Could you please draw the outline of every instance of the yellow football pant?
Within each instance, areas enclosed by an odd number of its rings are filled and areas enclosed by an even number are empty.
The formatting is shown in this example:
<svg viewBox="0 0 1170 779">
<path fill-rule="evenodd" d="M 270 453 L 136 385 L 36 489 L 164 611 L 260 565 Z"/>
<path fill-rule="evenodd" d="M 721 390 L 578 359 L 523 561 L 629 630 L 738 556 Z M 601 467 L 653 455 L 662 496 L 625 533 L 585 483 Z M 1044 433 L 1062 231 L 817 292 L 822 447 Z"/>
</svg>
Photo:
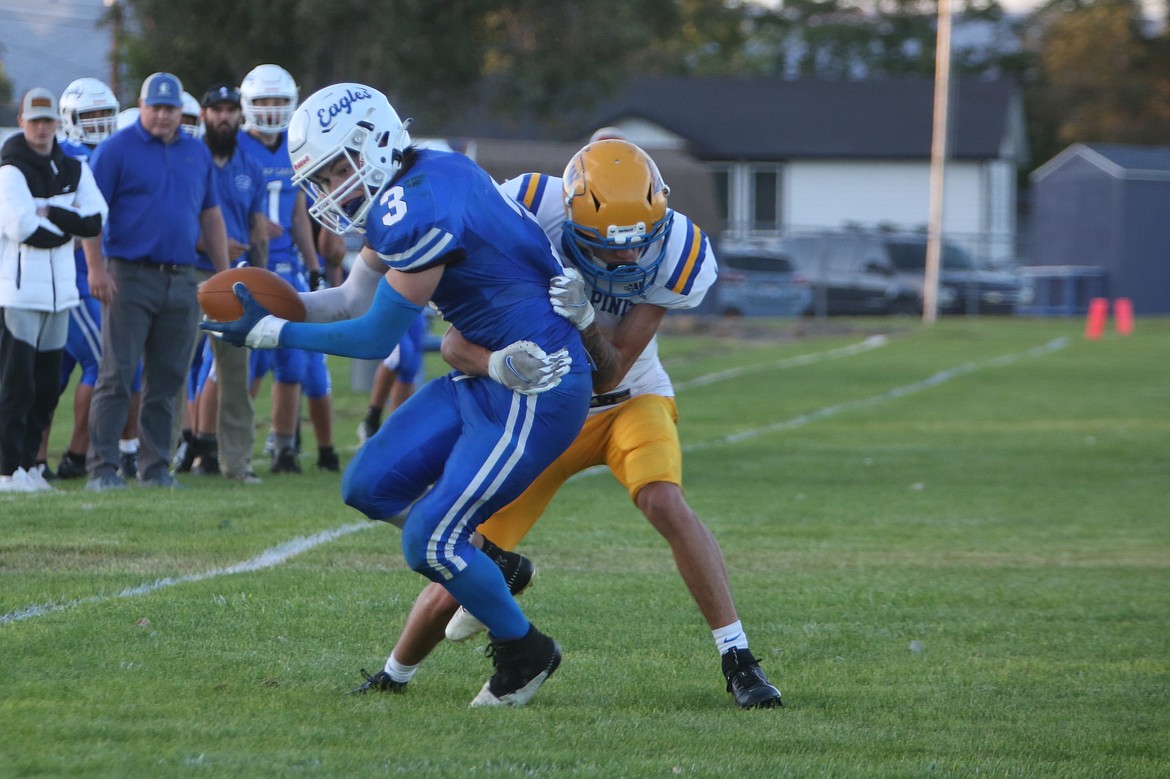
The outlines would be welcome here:
<svg viewBox="0 0 1170 779">
<path fill-rule="evenodd" d="M 674 399 L 656 395 L 641 395 L 619 404 L 608 410 L 588 417 L 580 433 L 567 450 L 556 460 L 515 500 L 479 526 L 478 531 L 504 549 L 513 550 L 547 508 L 556 492 L 573 475 L 589 467 L 605 464 L 634 500 L 644 486 L 658 481 L 681 485 L 682 459 L 677 429 L 678 412 Z"/>
</svg>

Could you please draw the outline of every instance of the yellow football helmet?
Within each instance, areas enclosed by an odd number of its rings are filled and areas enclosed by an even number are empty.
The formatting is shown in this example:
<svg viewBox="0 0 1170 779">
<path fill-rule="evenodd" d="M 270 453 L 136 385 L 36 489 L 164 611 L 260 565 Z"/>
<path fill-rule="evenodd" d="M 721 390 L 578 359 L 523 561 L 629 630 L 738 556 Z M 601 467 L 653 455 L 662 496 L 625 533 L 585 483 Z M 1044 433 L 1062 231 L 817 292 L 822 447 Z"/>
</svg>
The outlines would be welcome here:
<svg viewBox="0 0 1170 779">
<path fill-rule="evenodd" d="M 566 215 L 562 243 L 566 254 L 594 288 L 616 297 L 631 297 L 639 294 L 653 281 L 664 258 L 673 215 L 667 204 L 669 190 L 652 159 L 636 145 L 624 140 L 603 140 L 586 145 L 572 158 L 563 175 L 562 183 Z M 638 249 L 637 263 L 608 262 L 597 257 L 595 250 L 618 250 Z"/>
</svg>

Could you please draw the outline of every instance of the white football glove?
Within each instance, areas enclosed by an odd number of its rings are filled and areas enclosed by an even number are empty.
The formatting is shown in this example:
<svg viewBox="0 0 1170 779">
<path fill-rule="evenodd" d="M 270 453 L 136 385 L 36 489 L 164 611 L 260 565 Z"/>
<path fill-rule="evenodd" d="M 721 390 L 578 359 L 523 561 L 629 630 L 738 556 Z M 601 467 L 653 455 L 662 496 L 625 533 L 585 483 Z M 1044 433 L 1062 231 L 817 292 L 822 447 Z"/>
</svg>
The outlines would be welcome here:
<svg viewBox="0 0 1170 779">
<path fill-rule="evenodd" d="M 539 394 L 555 388 L 571 366 L 571 357 L 565 348 L 550 355 L 530 341 L 518 341 L 490 354 L 488 368 L 490 377 L 512 390 L 528 395 Z"/>
<path fill-rule="evenodd" d="M 550 301 L 555 312 L 571 321 L 578 330 L 586 330 L 595 319 L 594 309 L 589 301 L 584 280 L 579 271 L 568 267 L 563 275 L 554 276 L 551 280 L 549 291 Z"/>
</svg>

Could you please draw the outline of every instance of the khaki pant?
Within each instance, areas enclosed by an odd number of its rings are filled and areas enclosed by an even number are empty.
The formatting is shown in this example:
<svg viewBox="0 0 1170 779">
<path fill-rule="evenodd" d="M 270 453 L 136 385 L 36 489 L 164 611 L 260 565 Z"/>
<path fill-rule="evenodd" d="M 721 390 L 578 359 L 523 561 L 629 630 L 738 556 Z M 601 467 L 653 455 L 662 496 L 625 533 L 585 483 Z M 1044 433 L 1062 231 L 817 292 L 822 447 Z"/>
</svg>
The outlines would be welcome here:
<svg viewBox="0 0 1170 779">
<path fill-rule="evenodd" d="M 221 470 L 226 478 L 239 479 L 251 470 L 255 436 L 254 406 L 249 389 L 249 362 L 250 348 L 236 347 L 211 338 L 218 392 L 218 423 L 217 427 L 218 455 Z M 207 280 L 213 274 L 199 269 L 197 276 L 200 282 Z M 196 349 L 201 339 L 197 337 L 194 344 Z"/>
</svg>

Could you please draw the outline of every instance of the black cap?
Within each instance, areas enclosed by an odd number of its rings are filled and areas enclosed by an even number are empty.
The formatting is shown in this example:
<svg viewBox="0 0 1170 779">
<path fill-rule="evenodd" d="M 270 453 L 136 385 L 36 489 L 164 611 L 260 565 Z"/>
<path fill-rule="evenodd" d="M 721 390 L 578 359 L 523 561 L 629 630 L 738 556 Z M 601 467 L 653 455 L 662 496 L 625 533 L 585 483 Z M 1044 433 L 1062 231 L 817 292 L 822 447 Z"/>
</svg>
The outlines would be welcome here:
<svg viewBox="0 0 1170 779">
<path fill-rule="evenodd" d="M 212 86 L 207 90 L 202 99 L 200 105 L 205 108 L 221 103 L 228 102 L 238 106 L 241 105 L 241 97 L 239 89 L 236 86 L 224 83 L 220 83 Z"/>
</svg>

